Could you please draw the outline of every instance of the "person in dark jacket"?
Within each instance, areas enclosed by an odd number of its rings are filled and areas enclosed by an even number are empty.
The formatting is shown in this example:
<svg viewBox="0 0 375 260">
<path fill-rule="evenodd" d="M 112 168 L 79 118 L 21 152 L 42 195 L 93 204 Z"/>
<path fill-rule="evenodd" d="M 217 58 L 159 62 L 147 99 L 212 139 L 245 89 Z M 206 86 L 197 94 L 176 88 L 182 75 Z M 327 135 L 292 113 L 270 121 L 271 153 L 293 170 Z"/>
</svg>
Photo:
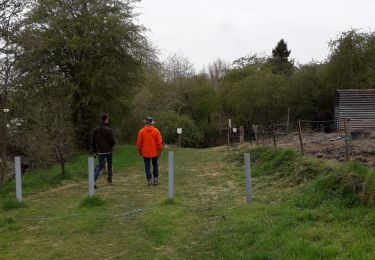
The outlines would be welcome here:
<svg viewBox="0 0 375 260">
<path fill-rule="evenodd" d="M 107 162 L 108 172 L 107 183 L 112 186 L 112 154 L 113 148 L 115 144 L 114 136 L 112 130 L 108 125 L 109 119 L 108 114 L 104 113 L 101 116 L 101 122 L 99 126 L 94 129 L 92 136 L 92 147 L 94 152 L 98 155 L 98 159 L 99 163 L 95 168 L 95 187 L 97 189 L 96 182 L 101 172 L 105 166 L 105 161 Z"/>
</svg>

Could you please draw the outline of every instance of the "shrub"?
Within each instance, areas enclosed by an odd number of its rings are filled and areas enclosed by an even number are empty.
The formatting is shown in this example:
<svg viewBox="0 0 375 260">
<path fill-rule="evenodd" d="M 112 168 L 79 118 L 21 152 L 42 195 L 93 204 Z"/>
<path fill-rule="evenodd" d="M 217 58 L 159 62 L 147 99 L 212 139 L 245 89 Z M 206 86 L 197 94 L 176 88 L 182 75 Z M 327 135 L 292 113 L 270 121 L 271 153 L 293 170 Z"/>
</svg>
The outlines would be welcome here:
<svg viewBox="0 0 375 260">
<path fill-rule="evenodd" d="M 200 147 L 200 145 L 203 141 L 203 135 L 202 131 L 201 131 L 190 117 L 185 115 L 179 115 L 175 111 L 170 111 L 162 113 L 155 115 L 156 125 L 160 130 L 162 134 L 163 138 L 163 142 L 170 144 L 177 144 L 178 140 L 177 128 L 183 128 L 182 138 L 181 143 L 182 141 L 182 146 L 187 147 Z"/>
</svg>

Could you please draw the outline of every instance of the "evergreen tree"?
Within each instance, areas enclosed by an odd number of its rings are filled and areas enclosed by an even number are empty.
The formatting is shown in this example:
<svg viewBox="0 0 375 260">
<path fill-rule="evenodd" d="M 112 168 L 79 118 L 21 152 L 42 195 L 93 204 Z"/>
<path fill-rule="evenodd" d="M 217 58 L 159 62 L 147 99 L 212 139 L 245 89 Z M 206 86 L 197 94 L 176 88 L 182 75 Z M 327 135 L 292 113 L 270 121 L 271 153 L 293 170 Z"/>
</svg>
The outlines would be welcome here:
<svg viewBox="0 0 375 260">
<path fill-rule="evenodd" d="M 287 43 L 283 40 L 285 39 L 281 39 L 277 44 L 275 48 L 272 51 L 272 55 L 271 62 L 273 66 L 273 72 L 276 73 L 280 73 L 284 74 L 289 75 L 292 73 L 293 69 L 293 61 L 289 60 L 289 56 L 292 50 L 288 50 L 288 48 Z"/>
</svg>

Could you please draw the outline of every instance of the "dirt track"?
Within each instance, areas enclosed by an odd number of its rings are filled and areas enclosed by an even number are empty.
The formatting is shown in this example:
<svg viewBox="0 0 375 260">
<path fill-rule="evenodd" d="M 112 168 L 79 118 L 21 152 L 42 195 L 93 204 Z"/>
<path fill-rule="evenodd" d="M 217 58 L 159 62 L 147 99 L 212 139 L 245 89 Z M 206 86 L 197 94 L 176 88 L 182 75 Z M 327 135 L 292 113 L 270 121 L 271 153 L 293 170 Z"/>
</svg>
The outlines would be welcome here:
<svg viewBox="0 0 375 260">
<path fill-rule="evenodd" d="M 329 133 L 308 131 L 303 133 L 304 151 L 306 155 L 333 160 L 342 161 L 346 161 L 345 142 L 345 137 L 340 133 Z M 357 160 L 369 166 L 375 166 L 375 132 L 370 132 L 358 138 L 355 138 L 349 142 L 349 152 L 350 160 Z M 285 136 L 280 136 L 277 140 L 277 145 L 280 147 L 292 147 L 297 150 L 300 150 L 300 145 L 298 133 L 292 133 Z"/>
</svg>

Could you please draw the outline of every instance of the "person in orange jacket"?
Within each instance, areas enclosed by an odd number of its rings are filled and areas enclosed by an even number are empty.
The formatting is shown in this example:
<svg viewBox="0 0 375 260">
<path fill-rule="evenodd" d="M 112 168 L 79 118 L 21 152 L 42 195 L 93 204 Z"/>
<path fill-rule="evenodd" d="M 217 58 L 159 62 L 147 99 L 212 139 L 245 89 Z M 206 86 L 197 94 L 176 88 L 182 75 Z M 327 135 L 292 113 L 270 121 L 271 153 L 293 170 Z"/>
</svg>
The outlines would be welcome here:
<svg viewBox="0 0 375 260">
<path fill-rule="evenodd" d="M 162 138 L 159 130 L 154 126 L 155 122 L 151 117 L 147 117 L 144 121 L 145 125 L 138 133 L 137 144 L 139 155 L 143 156 L 144 162 L 147 181 L 149 186 L 154 185 L 159 185 L 158 174 L 158 159 L 163 149 Z M 153 169 L 153 174 L 151 175 L 150 165 L 150 161 L 152 161 Z"/>
</svg>

